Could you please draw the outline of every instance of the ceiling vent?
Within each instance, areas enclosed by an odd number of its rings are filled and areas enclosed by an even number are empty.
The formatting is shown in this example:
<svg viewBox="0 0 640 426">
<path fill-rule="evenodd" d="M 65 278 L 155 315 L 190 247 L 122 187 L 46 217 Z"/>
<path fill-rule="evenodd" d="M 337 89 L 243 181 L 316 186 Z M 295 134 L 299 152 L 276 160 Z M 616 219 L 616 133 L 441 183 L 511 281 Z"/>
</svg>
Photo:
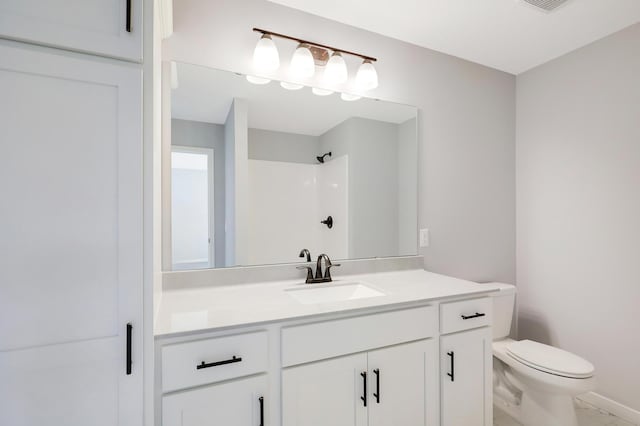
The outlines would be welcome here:
<svg viewBox="0 0 640 426">
<path fill-rule="evenodd" d="M 523 0 L 527 3 L 537 8 L 547 12 L 550 12 L 556 9 L 571 0 Z"/>
</svg>

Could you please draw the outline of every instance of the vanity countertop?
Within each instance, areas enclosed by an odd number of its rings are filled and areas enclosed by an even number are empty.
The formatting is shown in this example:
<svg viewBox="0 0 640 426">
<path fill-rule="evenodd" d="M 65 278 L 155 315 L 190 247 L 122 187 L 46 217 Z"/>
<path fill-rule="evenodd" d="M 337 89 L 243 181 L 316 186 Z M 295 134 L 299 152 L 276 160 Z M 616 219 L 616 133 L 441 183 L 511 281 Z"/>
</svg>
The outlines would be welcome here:
<svg viewBox="0 0 640 426">
<path fill-rule="evenodd" d="M 456 297 L 479 295 L 499 290 L 498 286 L 487 284 L 480 284 L 417 269 L 411 270 L 353 275 L 336 276 L 331 284 L 304 284 L 302 280 L 293 280 L 225 286 L 216 286 L 164 291 L 159 306 L 155 324 L 155 334 L 156 338 L 188 334 L 193 332 L 252 325 L 268 322 L 290 320 L 334 313 L 342 313 L 379 307 L 388 307 L 432 301 Z M 290 289 L 308 289 L 314 286 L 327 286 L 338 285 L 360 281 L 372 289 L 382 292 L 384 296 L 310 304 L 302 304 L 292 296 Z"/>
</svg>

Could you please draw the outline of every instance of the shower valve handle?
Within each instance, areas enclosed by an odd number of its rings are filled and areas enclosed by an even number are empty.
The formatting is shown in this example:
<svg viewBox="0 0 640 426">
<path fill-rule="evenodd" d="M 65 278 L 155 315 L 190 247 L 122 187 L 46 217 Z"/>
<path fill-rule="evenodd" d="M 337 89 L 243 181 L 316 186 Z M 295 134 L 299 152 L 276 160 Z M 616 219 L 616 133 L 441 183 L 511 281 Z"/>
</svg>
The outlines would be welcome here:
<svg viewBox="0 0 640 426">
<path fill-rule="evenodd" d="M 320 223 L 326 225 L 330 230 L 333 226 L 333 220 L 332 216 L 328 216 L 327 219 L 321 221 Z"/>
</svg>

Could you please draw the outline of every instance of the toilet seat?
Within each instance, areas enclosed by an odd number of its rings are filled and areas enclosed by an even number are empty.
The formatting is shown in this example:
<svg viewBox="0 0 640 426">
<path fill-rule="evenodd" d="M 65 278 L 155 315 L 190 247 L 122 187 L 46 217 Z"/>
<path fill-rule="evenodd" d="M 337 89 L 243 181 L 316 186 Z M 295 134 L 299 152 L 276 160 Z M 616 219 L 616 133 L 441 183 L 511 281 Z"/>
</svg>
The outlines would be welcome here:
<svg viewBox="0 0 640 426">
<path fill-rule="evenodd" d="M 587 361 L 569 352 L 550 346 L 540 343 L 528 340 L 522 340 L 513 342 L 506 346 L 506 353 L 512 358 L 523 364 L 540 371 L 558 376 L 579 379 L 585 379 L 594 376 L 594 366 Z"/>
</svg>

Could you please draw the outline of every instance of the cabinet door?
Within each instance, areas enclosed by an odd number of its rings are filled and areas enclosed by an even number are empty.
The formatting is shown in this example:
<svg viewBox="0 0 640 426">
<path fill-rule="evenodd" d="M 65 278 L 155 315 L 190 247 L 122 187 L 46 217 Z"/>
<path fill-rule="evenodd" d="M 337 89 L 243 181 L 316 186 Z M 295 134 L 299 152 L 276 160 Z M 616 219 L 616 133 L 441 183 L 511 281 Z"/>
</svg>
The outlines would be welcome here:
<svg viewBox="0 0 640 426">
<path fill-rule="evenodd" d="M 55 46 L 121 58 L 140 61 L 142 54 L 142 0 L 0 0 L 0 36 L 14 39 L 27 41 L 51 46 Z M 130 19 L 129 31 L 127 31 L 127 15 Z"/>
<path fill-rule="evenodd" d="M 282 386 L 283 426 L 365 426 L 367 422 L 367 410 L 362 399 L 364 395 L 364 378 L 360 375 L 367 372 L 367 359 L 366 354 L 356 354 L 285 369 L 282 373 Z"/>
<path fill-rule="evenodd" d="M 142 262 L 141 74 L 138 70 L 80 56 L 52 54 L 48 49 L 12 47 L 0 44 L 0 195 L 0 305 L 0 424 L 16 426 L 30 425 L 103 426 L 142 424 Z M 126 374 L 127 322 L 132 325 L 132 374 Z"/>
<path fill-rule="evenodd" d="M 237 380 L 162 397 L 162 426 L 202 426 L 206 425 L 219 426 L 268 426 L 266 421 L 268 400 L 267 389 L 268 383 L 266 375 Z"/>
<path fill-rule="evenodd" d="M 492 337 L 490 328 L 481 328 L 474 330 L 448 335 L 441 337 L 440 354 L 441 367 L 440 372 L 441 377 L 442 421 L 442 426 L 492 426 Z"/>
<path fill-rule="evenodd" d="M 369 381 L 369 426 L 416 426 L 437 425 L 437 399 L 433 397 L 437 392 L 437 357 L 435 341 L 429 340 L 423 340 L 417 342 L 409 343 L 373 351 L 368 353 Z"/>
</svg>

